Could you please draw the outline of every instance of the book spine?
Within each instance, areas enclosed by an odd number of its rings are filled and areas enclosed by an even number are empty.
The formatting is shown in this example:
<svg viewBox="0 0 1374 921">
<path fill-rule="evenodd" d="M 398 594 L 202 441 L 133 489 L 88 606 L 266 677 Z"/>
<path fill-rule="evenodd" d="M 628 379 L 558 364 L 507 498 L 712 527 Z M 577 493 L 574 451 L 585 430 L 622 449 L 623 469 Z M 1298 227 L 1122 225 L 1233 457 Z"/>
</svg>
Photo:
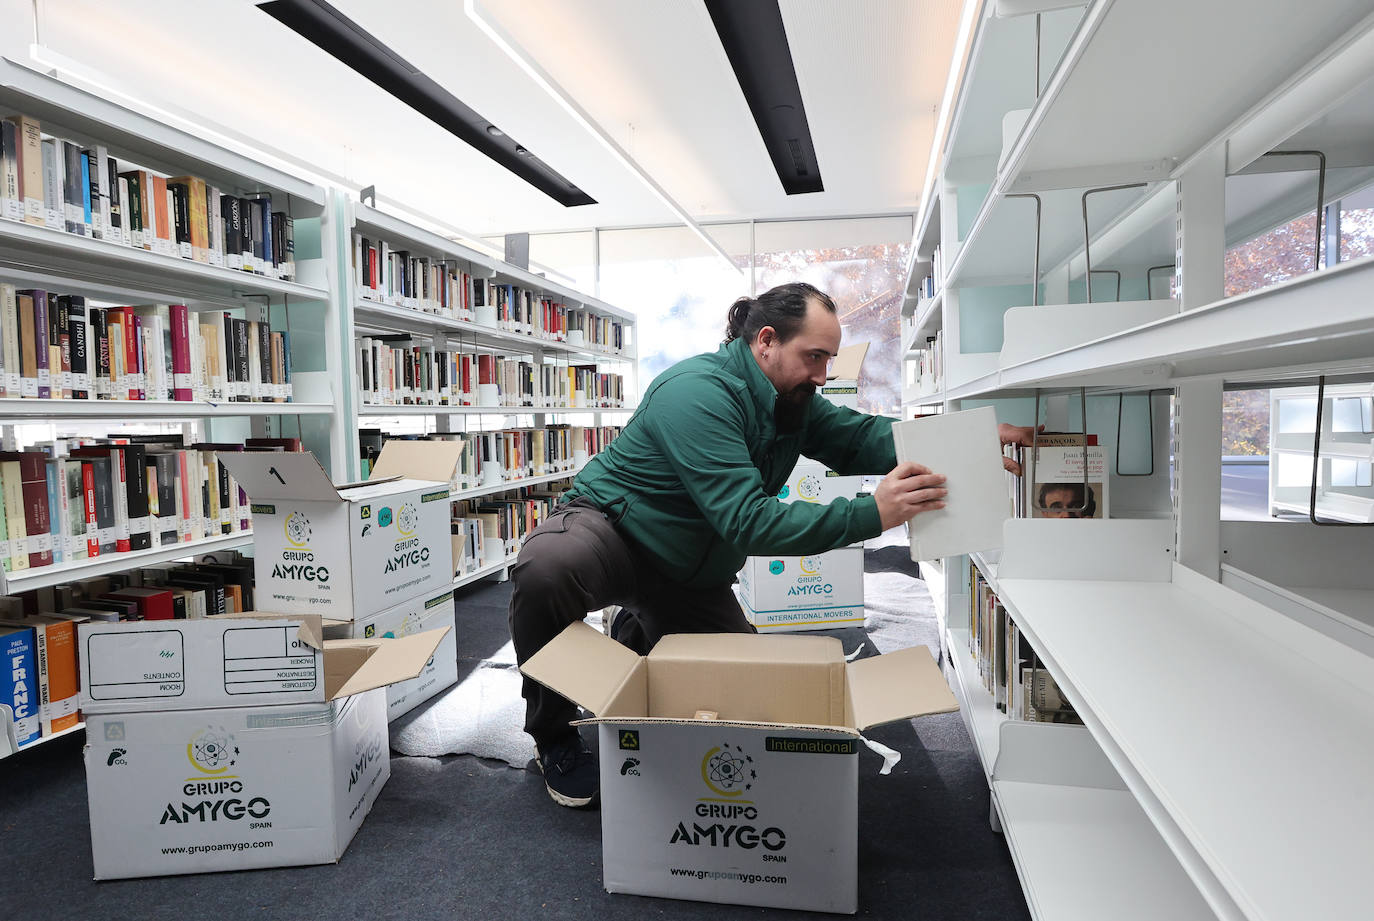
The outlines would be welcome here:
<svg viewBox="0 0 1374 921">
<path fill-rule="evenodd" d="M 7 119 L 0 123 L 0 217 L 14 221 L 24 221 L 24 205 L 20 190 L 20 178 L 18 162 L 18 128 L 14 121 Z"/>
<path fill-rule="evenodd" d="M 34 317 L 34 349 L 36 365 L 37 389 L 37 399 L 51 399 L 51 381 L 48 298 L 46 291 L 34 290 L 32 294 Z"/>
<path fill-rule="evenodd" d="M 172 304 L 170 310 L 172 345 L 173 380 L 173 399 L 179 401 L 192 401 L 192 394 L 189 313 L 185 304 Z"/>
<path fill-rule="evenodd" d="M 60 149 L 61 142 L 54 139 L 47 139 L 42 141 L 44 188 L 44 209 L 45 225 L 50 229 L 61 231 L 65 229 L 65 200 L 64 191 L 65 163 Z"/>
<path fill-rule="evenodd" d="M 85 318 L 85 298 L 76 293 L 67 298 L 67 328 L 71 343 L 71 400 L 91 400 L 91 366 L 89 366 L 89 343 L 87 339 L 87 318 Z"/>
<path fill-rule="evenodd" d="M 21 115 L 12 118 L 18 129 L 17 146 L 17 161 L 19 176 L 19 191 L 24 203 L 24 222 L 42 226 L 47 222 L 44 210 L 41 127 L 38 121 Z"/>
<path fill-rule="evenodd" d="M 46 505 L 49 511 L 48 532 L 53 561 L 58 564 L 66 560 L 66 544 L 64 531 L 63 498 L 64 493 L 59 488 L 57 459 L 47 458 L 44 465 L 46 496 Z"/>
<path fill-rule="evenodd" d="M 46 456 L 40 452 L 23 452 L 20 457 L 20 469 L 23 494 L 25 531 L 29 539 L 29 567 L 46 566 L 53 562 L 52 545 L 45 460 Z"/>
<path fill-rule="evenodd" d="M 92 210 L 92 183 L 98 183 L 98 177 L 92 177 L 92 152 L 83 150 L 80 155 L 81 175 L 81 202 L 84 227 L 86 236 L 95 237 L 95 227 Z M 95 198 L 98 205 L 98 191 Z"/>
<path fill-rule="evenodd" d="M 71 330 L 68 306 L 69 298 L 64 296 L 50 296 L 50 322 L 56 333 L 56 342 L 60 373 L 60 390 L 62 399 L 73 399 Z M 54 386 L 55 394 L 59 384 L 55 381 Z"/>
<path fill-rule="evenodd" d="M 99 197 L 99 206 L 97 210 L 97 217 L 101 238 L 114 243 L 121 243 L 119 230 L 114 221 L 114 194 L 117 190 L 117 180 L 114 175 L 116 165 L 114 159 L 109 156 L 107 147 L 99 144 L 95 149 L 95 162 L 97 170 L 96 192 Z"/>
<path fill-rule="evenodd" d="M 235 370 L 235 375 L 238 382 L 238 402 L 249 402 L 253 400 L 251 377 L 251 361 L 247 320 L 234 318 L 232 324 Z"/>
</svg>

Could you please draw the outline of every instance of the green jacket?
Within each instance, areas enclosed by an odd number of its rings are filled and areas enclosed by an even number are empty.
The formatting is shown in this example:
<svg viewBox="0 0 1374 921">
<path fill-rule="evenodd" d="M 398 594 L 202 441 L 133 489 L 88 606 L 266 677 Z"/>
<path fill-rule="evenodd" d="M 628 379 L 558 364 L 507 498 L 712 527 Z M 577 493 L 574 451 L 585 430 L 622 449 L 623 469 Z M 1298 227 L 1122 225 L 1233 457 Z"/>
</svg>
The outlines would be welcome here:
<svg viewBox="0 0 1374 921">
<path fill-rule="evenodd" d="M 567 497 L 585 497 L 605 510 L 623 534 L 638 544 L 665 578 L 693 588 L 729 584 L 749 555 L 802 555 L 819 553 L 881 534 L 880 516 L 873 496 L 837 500 L 827 505 L 781 502 L 775 497 L 803 454 L 843 475 L 887 474 L 896 464 L 890 419 L 840 408 L 816 393 L 799 432 L 779 435 L 774 424 L 775 388 L 760 369 L 746 342 L 737 339 L 712 352 L 684 360 L 662 373 L 648 390 L 622 434 L 579 472 Z"/>
</svg>

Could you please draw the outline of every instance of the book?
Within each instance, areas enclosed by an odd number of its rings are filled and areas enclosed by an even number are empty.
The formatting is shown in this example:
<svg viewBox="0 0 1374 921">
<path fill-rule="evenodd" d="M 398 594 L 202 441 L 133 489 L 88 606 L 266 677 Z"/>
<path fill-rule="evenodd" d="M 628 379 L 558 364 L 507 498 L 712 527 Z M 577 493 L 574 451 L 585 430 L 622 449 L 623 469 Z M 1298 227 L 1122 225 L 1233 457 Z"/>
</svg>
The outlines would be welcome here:
<svg viewBox="0 0 1374 921">
<path fill-rule="evenodd" d="M 0 625 L 0 655 L 4 664 L 0 669 L 0 702 L 11 707 L 16 743 L 21 746 L 39 738 L 41 731 L 39 719 L 39 693 L 36 682 L 35 630 L 30 626 Z"/>
<path fill-rule="evenodd" d="M 21 115 L 15 115 L 5 120 L 16 126 L 16 161 L 18 194 L 23 204 L 23 220 L 27 223 L 41 226 L 46 224 L 44 204 L 41 125 L 37 120 Z"/>
<path fill-rule="evenodd" d="M 945 507 L 921 512 L 907 523 L 912 560 L 931 560 L 1002 546 L 1002 524 L 1008 516 L 1004 485 L 1004 473 L 995 412 L 990 406 L 892 424 L 898 462 L 914 461 L 945 477 Z"/>
<path fill-rule="evenodd" d="M 1023 449 L 1024 508 L 1031 518 L 1108 518 L 1110 477 L 1107 469 L 1108 453 L 1094 434 L 1068 433 L 1040 433 L 1036 439 L 1036 447 Z"/>
</svg>

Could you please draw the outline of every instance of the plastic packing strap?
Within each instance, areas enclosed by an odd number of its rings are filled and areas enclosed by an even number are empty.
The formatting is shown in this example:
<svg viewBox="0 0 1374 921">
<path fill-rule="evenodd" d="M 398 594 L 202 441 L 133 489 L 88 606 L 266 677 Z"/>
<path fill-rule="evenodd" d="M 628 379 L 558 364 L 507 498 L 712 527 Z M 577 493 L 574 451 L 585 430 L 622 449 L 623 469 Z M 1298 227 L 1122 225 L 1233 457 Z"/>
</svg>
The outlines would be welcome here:
<svg viewBox="0 0 1374 921">
<path fill-rule="evenodd" d="M 901 753 L 894 749 L 880 743 L 871 740 L 861 734 L 860 739 L 868 748 L 883 758 L 883 765 L 879 772 L 880 776 L 889 774 L 894 766 L 899 763 L 902 757 Z"/>
</svg>

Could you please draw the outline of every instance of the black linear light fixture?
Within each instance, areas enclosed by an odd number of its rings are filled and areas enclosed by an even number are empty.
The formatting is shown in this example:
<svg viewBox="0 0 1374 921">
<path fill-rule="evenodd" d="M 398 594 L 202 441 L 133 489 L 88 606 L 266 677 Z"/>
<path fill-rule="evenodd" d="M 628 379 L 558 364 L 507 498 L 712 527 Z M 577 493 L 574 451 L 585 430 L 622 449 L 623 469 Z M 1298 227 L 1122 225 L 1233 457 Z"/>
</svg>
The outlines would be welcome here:
<svg viewBox="0 0 1374 921">
<path fill-rule="evenodd" d="M 271 0 L 257 4 L 259 8 L 486 156 L 566 207 L 596 204 L 595 200 L 476 112 L 324 0 Z"/>
<path fill-rule="evenodd" d="M 705 0 L 705 4 L 748 104 L 785 192 L 790 195 L 824 191 L 823 184 L 778 0 Z"/>
</svg>

